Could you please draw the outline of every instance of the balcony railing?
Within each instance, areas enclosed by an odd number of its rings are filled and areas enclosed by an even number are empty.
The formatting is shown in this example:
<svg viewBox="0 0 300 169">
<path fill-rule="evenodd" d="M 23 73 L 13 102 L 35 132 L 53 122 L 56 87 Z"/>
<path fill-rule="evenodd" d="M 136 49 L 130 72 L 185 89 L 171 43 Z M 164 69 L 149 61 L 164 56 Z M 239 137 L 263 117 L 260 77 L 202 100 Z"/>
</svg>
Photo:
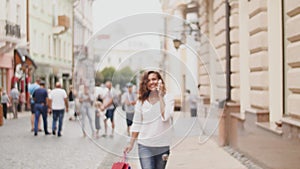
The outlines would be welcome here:
<svg viewBox="0 0 300 169">
<path fill-rule="evenodd" d="M 21 29 L 20 25 L 16 24 L 13 23 L 8 21 L 9 20 L 0 20 L 0 37 L 1 41 L 10 41 L 14 42 L 20 39 L 21 37 Z"/>
</svg>

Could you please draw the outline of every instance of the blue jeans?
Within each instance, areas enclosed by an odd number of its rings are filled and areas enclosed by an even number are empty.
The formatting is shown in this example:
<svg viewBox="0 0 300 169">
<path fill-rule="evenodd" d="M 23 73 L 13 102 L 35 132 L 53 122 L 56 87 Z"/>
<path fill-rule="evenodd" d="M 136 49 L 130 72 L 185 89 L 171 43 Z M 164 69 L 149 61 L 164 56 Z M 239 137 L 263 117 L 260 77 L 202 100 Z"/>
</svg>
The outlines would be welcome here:
<svg viewBox="0 0 300 169">
<path fill-rule="evenodd" d="M 52 110 L 53 115 L 52 130 L 52 131 L 56 131 L 57 125 L 56 125 L 57 123 L 57 119 L 58 121 L 58 133 L 60 133 L 62 129 L 64 114 L 64 109 L 60 110 Z"/>
<path fill-rule="evenodd" d="M 34 132 L 37 133 L 38 131 L 38 123 L 40 114 L 42 114 L 44 129 L 45 133 L 48 133 L 47 126 L 47 106 L 43 104 L 37 103 L 35 104 L 34 105 L 35 117 L 34 128 Z"/>
<path fill-rule="evenodd" d="M 138 145 L 138 151 L 140 162 L 142 169 L 165 169 L 166 163 L 167 165 L 167 160 L 170 153 L 169 146 L 161 147 L 150 147 L 139 144 Z"/>
</svg>

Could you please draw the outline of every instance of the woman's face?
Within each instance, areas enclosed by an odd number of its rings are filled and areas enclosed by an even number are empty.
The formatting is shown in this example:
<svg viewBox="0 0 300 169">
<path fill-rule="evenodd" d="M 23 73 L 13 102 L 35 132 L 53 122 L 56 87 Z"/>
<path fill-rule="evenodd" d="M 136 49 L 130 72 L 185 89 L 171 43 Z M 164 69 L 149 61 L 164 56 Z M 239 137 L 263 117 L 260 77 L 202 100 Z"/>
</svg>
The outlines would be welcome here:
<svg viewBox="0 0 300 169">
<path fill-rule="evenodd" d="M 158 80 L 159 80 L 157 74 L 153 73 L 152 73 L 148 75 L 148 79 L 147 88 L 148 90 L 153 91 L 157 90 Z"/>
</svg>

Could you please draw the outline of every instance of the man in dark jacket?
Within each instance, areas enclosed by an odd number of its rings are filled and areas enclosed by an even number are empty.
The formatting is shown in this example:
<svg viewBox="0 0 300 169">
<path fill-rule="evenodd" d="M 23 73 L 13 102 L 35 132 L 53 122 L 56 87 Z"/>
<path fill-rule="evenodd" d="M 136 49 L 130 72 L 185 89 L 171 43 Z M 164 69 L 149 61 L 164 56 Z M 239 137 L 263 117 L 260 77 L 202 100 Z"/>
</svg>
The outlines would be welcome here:
<svg viewBox="0 0 300 169">
<path fill-rule="evenodd" d="M 35 114 L 34 132 L 34 135 L 37 136 L 38 130 L 38 122 L 40 115 L 41 113 L 42 115 L 43 121 L 45 134 L 47 135 L 51 134 L 48 132 L 47 125 L 47 115 L 48 105 L 47 107 L 48 99 L 48 94 L 46 89 L 45 88 L 45 83 L 46 82 L 42 81 L 40 83 L 40 88 L 36 89 L 33 95 L 34 100 L 35 104 L 34 106 Z"/>
</svg>

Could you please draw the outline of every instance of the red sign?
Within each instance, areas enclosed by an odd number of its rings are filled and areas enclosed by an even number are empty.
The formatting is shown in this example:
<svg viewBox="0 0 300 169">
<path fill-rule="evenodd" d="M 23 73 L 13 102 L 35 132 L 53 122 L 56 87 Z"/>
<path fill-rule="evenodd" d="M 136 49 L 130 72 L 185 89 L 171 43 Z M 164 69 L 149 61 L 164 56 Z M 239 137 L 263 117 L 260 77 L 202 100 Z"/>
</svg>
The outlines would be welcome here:
<svg viewBox="0 0 300 169">
<path fill-rule="evenodd" d="M 110 35 L 105 34 L 101 34 L 97 36 L 97 39 L 100 40 L 106 39 L 110 39 Z"/>
</svg>

